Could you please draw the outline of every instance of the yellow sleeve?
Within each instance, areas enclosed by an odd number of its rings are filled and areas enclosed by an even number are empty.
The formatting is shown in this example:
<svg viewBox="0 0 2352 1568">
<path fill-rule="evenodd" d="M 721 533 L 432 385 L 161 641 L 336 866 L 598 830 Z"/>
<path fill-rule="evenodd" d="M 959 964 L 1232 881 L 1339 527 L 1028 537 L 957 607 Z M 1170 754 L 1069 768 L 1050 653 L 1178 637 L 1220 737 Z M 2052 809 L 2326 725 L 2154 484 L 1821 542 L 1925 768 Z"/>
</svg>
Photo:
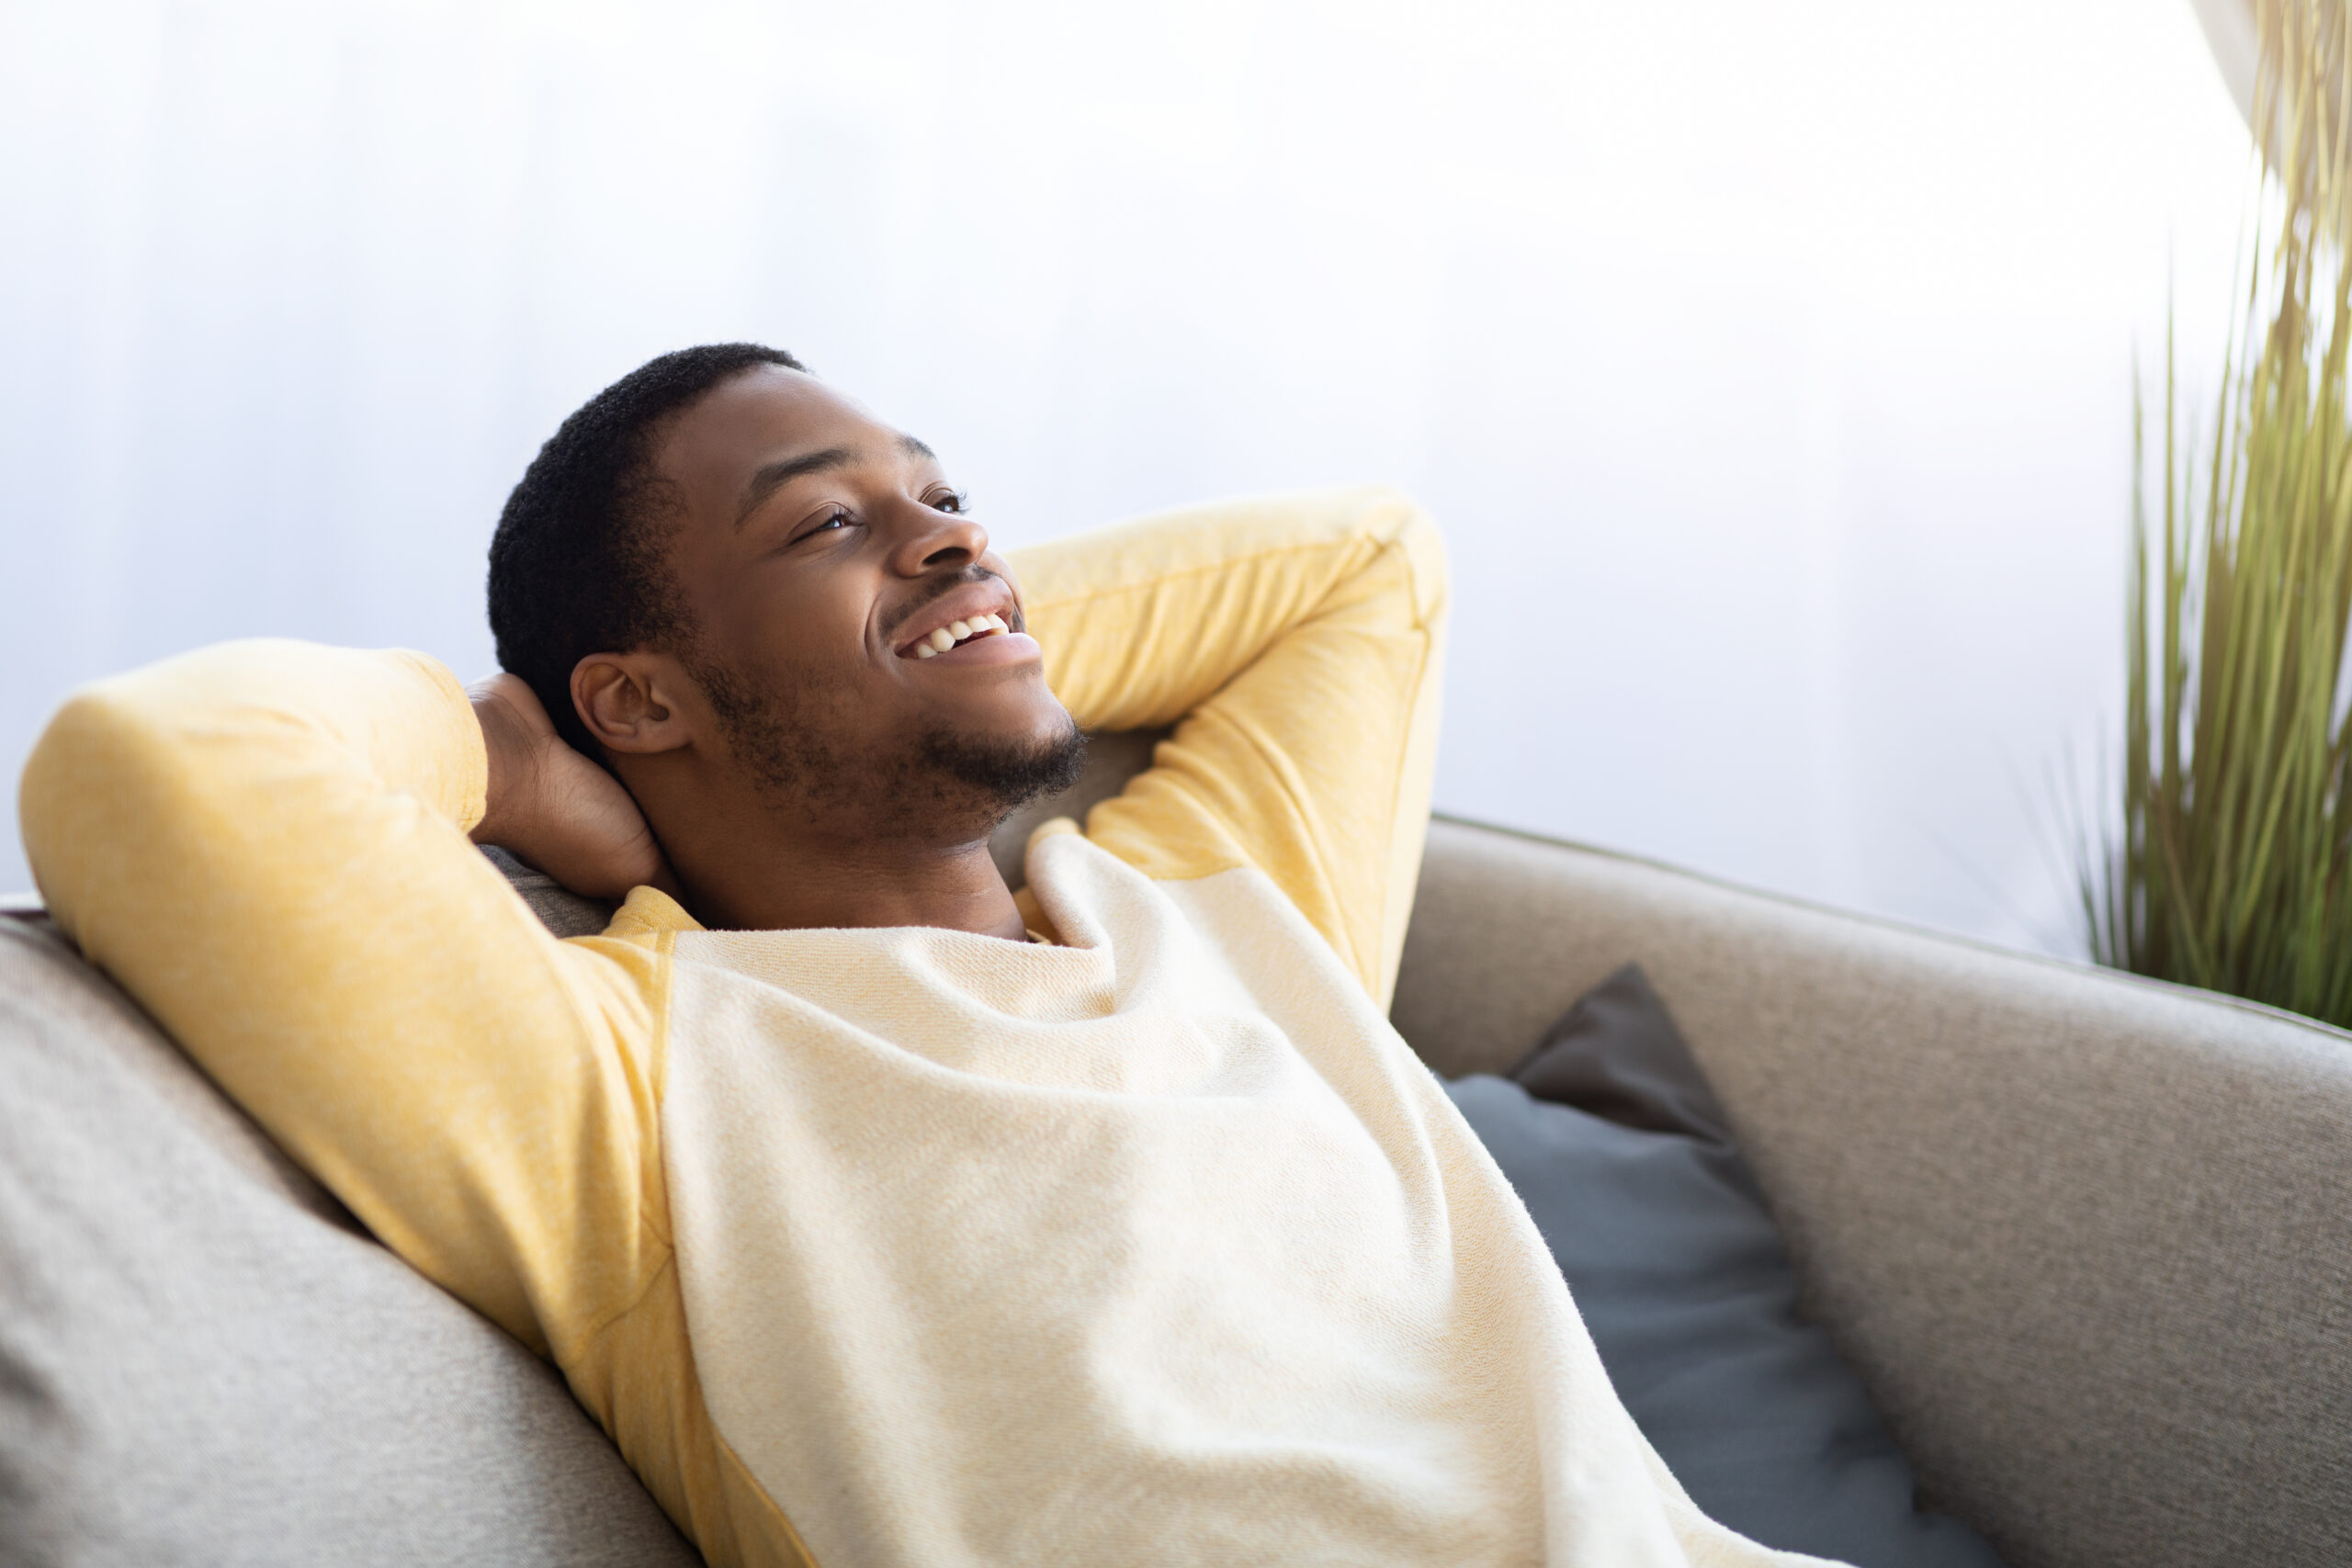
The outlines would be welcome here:
<svg viewBox="0 0 2352 1568">
<path fill-rule="evenodd" d="M 1084 729 L 1104 731 L 1176 727 L 1148 771 L 1089 815 L 1088 837 L 1157 879 L 1186 879 L 1247 864 L 1262 870 L 1290 897 L 1385 1008 L 1391 995 L 1419 867 L 1435 751 L 1446 586 L 1442 546 L 1427 514 L 1395 491 L 1358 488 L 1214 504 L 1159 515 L 1012 553 L 1029 626 L 1043 646 L 1048 682 Z"/>
<path fill-rule="evenodd" d="M 446 669 L 419 655 L 247 641 L 185 655 L 85 689 L 53 718 L 27 765 L 19 799 L 28 855 L 53 915 L 88 956 L 118 978 L 237 1101 L 401 1257 L 532 1347 L 560 1359 L 639 1296 L 667 1259 L 653 1099 L 662 960 L 650 943 L 555 941 L 466 837 L 484 808 L 485 751 L 463 689 Z"/>
</svg>

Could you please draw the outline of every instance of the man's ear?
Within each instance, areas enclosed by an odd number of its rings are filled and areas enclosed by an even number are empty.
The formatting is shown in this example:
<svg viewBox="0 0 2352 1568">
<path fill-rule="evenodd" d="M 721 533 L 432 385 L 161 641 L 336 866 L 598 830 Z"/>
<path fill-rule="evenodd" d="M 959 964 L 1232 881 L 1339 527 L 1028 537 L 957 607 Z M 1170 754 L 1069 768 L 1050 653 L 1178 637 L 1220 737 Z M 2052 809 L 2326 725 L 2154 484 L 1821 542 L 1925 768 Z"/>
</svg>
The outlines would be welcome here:
<svg viewBox="0 0 2352 1568">
<path fill-rule="evenodd" d="M 576 664 L 570 682 L 574 707 L 588 732 L 609 751 L 650 755 L 681 748 L 691 739 L 689 724 L 676 699 L 684 676 L 673 660 L 658 652 L 643 650 L 626 654 L 597 653 L 587 656 Z"/>
</svg>

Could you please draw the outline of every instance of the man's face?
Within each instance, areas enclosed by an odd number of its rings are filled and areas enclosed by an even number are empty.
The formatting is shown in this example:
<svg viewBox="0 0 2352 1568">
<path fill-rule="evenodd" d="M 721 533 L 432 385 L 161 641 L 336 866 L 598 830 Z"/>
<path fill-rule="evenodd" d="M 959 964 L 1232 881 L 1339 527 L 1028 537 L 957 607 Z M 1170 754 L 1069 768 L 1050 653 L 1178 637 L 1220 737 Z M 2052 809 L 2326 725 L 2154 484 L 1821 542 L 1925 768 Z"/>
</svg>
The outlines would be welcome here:
<svg viewBox="0 0 2352 1568">
<path fill-rule="evenodd" d="M 765 366 L 725 381 L 674 421 L 656 445 L 653 466 L 682 503 L 669 561 L 694 626 L 691 657 L 680 657 L 708 701 L 729 748 L 778 807 L 864 832 L 938 840 L 983 834 L 1016 804 L 1071 781 L 1082 745 L 1068 715 L 1046 685 L 1039 648 L 1026 634 L 1017 585 L 933 454 L 919 442 L 882 424 L 808 375 Z"/>
</svg>

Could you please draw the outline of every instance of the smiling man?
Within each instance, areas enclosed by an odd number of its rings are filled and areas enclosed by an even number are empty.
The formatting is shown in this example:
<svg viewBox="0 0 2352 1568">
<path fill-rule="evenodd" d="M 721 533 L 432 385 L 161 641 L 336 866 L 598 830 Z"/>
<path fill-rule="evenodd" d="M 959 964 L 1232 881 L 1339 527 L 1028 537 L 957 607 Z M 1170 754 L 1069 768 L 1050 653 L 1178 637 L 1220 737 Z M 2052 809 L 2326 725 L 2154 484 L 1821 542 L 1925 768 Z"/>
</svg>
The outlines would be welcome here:
<svg viewBox="0 0 2352 1568">
<path fill-rule="evenodd" d="M 582 410 L 549 444 L 514 492 L 492 550 L 491 612 L 508 680 L 483 687 L 495 770 L 507 750 L 530 756 L 549 715 L 564 745 L 536 748 L 553 778 L 570 776 L 574 809 L 539 812 L 530 792 L 492 790 L 492 809 L 474 836 L 512 849 L 573 886 L 618 897 L 638 882 L 660 883 L 657 838 L 692 908 L 707 924 L 749 929 L 923 925 L 1022 937 L 1024 924 L 984 851 L 987 835 L 1012 808 L 1074 778 L 1083 740 L 1048 685 L 1009 570 L 926 445 L 876 423 L 776 351 L 726 344 L 658 359 Z M 578 759 L 600 758 L 655 828 L 627 855 L 573 837 L 592 821 L 636 826 L 637 811 Z M 658 449 L 640 456 L 629 434 L 658 427 Z M 602 801 L 593 818 L 576 810 L 578 798 Z"/>
<path fill-rule="evenodd" d="M 35 751 L 21 790 L 28 848 L 53 913 L 274 1135 L 404 1258 L 554 1360 L 673 1516 L 718 1564 L 1742 1563 L 1783 1561 L 1709 1522 L 1665 1472 L 1613 1395 L 1541 1237 L 1447 1099 L 1385 1021 L 1427 808 L 1444 587 L 1434 532 L 1408 503 L 1366 490 L 1201 508 L 1000 558 L 933 454 L 768 350 L 739 344 L 663 355 L 568 419 L 515 490 L 492 546 L 492 616 L 506 671 L 472 694 L 424 657 L 254 642 L 202 650 L 96 686 L 66 705 Z M 1088 819 L 1039 830 L 1016 897 L 986 851 L 1010 810 L 1072 778 L 1084 730 L 1175 726 L 1150 769 Z M 467 835 L 623 903 L 602 935 L 560 942 L 541 929 Z"/>
</svg>

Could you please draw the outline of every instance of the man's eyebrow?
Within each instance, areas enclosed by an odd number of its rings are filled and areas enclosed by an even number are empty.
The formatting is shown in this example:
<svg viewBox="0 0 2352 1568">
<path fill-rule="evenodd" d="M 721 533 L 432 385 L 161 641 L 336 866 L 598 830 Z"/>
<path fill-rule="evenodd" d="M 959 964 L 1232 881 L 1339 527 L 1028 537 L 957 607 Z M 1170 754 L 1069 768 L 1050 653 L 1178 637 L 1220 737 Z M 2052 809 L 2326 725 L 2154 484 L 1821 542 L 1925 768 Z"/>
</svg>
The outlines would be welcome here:
<svg viewBox="0 0 2352 1568">
<path fill-rule="evenodd" d="M 901 434 L 899 438 L 901 449 L 909 455 L 935 461 L 938 456 L 927 444 L 913 435 Z"/>
<path fill-rule="evenodd" d="M 855 461 L 857 454 L 850 447 L 831 447 L 768 464 L 756 470 L 746 483 L 740 501 L 736 526 L 739 530 L 751 514 L 775 491 L 795 479 L 847 466 Z"/>
</svg>

